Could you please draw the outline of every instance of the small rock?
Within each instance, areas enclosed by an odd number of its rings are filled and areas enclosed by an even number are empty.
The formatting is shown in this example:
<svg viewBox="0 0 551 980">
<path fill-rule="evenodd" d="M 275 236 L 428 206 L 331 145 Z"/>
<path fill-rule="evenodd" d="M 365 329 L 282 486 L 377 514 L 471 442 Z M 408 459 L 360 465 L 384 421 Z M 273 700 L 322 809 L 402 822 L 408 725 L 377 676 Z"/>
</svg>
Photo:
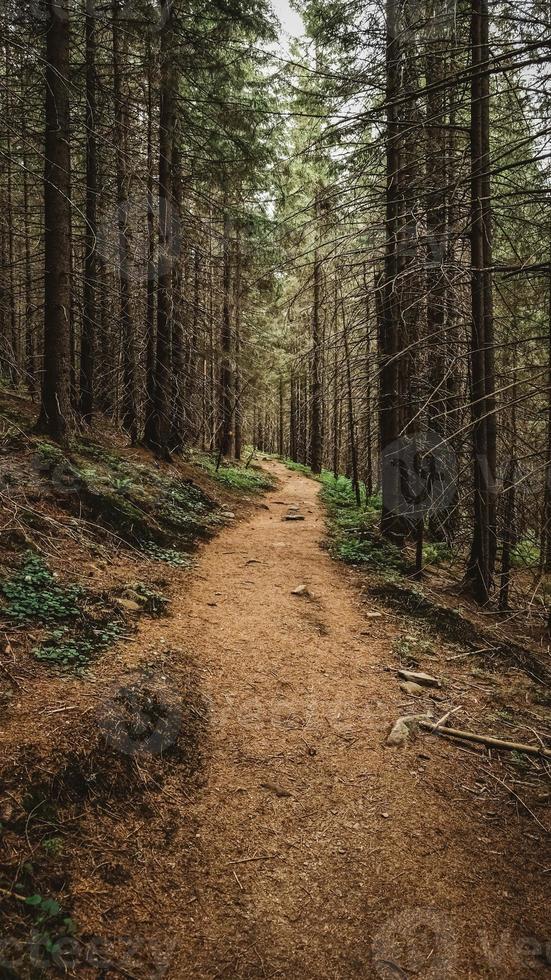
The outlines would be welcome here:
<svg viewBox="0 0 551 980">
<path fill-rule="evenodd" d="M 400 683 L 400 689 L 406 694 L 412 696 L 420 696 L 426 694 L 425 688 L 418 684 L 413 682 L 404 681 Z"/>
<path fill-rule="evenodd" d="M 225 512 L 221 512 L 221 517 L 231 520 L 231 519 L 235 519 L 235 513 L 227 511 L 228 512 L 224 511 Z"/>
<path fill-rule="evenodd" d="M 291 591 L 291 595 L 302 596 L 307 596 L 310 594 L 307 585 L 300 585 Z"/>
<path fill-rule="evenodd" d="M 408 682 L 412 682 L 420 685 L 441 688 L 441 682 L 432 676 L 422 672 L 415 672 L 401 669 L 397 672 L 399 677 Z"/>
<path fill-rule="evenodd" d="M 382 618 L 383 614 L 383 613 L 375 611 L 371 611 L 371 612 L 364 613 L 365 617 L 366 618 L 371 619 Z"/>
<path fill-rule="evenodd" d="M 419 721 L 432 721 L 431 716 L 426 715 L 403 716 L 397 720 L 386 739 L 386 746 L 397 747 L 405 744 L 411 734 L 417 730 Z"/>
<path fill-rule="evenodd" d="M 297 513 L 290 513 L 285 516 L 284 520 L 289 521 L 304 521 L 305 517 L 304 516 Z"/>
<path fill-rule="evenodd" d="M 123 598 L 118 598 L 116 601 L 119 606 L 123 609 L 129 612 L 141 612 L 141 607 L 139 603 L 131 599 Z"/>
<path fill-rule="evenodd" d="M 399 719 L 394 725 L 386 739 L 386 745 L 392 747 L 398 747 L 405 744 L 409 736 L 409 731 L 403 720 Z"/>
</svg>

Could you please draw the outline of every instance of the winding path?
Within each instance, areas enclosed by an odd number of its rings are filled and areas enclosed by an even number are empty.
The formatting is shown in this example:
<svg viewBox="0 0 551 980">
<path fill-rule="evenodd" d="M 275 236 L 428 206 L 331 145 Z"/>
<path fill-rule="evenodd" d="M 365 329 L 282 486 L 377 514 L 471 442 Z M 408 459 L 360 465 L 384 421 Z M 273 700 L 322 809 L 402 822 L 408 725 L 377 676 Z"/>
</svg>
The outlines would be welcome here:
<svg viewBox="0 0 551 980">
<path fill-rule="evenodd" d="M 545 910 L 533 912 L 534 896 L 522 851 L 531 849 L 522 824 L 514 828 L 518 846 L 504 840 L 503 828 L 457 787 L 467 777 L 475 778 L 479 758 L 427 736 L 400 750 L 386 748 L 383 740 L 393 720 L 409 708 L 386 666 L 392 663 L 391 641 L 398 628 L 386 613 L 372 619 L 351 574 L 330 559 L 322 545 L 324 525 L 315 482 L 270 463 L 281 484 L 250 518 L 227 529 L 205 549 L 188 593 L 176 605 L 168 641 L 180 641 L 202 667 L 202 683 L 211 718 L 204 786 L 195 799 L 181 804 L 181 829 L 158 854 L 156 929 L 174 941 L 168 980 L 280 977 L 296 980 L 368 977 L 454 980 L 483 977 L 533 978 L 546 968 L 525 946 L 545 929 Z M 283 521 L 290 505 L 298 507 L 305 521 Z M 311 595 L 292 595 L 303 584 Z M 170 790 L 178 798 L 177 779 Z"/>
</svg>

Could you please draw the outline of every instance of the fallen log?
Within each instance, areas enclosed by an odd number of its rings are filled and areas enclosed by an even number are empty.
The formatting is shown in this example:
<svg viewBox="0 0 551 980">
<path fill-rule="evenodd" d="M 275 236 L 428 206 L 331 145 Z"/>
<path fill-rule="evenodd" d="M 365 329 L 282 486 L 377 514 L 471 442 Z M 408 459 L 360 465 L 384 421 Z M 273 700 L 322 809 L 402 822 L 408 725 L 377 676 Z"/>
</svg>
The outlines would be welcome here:
<svg viewBox="0 0 551 980">
<path fill-rule="evenodd" d="M 551 750 L 538 746 L 499 739 L 492 736 L 488 736 L 456 729 L 445 727 L 439 727 L 438 723 L 434 724 L 431 722 L 419 721 L 419 726 L 424 730 L 434 733 L 483 744 L 487 746 L 502 749 L 509 751 L 516 751 L 546 758 L 551 758 Z"/>
</svg>

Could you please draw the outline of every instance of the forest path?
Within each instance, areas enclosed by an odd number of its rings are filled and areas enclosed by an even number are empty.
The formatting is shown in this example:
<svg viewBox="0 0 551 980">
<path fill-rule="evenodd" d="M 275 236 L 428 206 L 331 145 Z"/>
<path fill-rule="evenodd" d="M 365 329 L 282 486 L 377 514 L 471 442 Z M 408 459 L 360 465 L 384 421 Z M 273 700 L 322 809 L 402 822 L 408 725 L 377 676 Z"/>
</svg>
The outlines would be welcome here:
<svg viewBox="0 0 551 980">
<path fill-rule="evenodd" d="M 323 550 L 324 520 L 316 482 L 269 462 L 281 485 L 252 516 L 224 531 L 204 551 L 188 593 L 175 601 L 171 643 L 175 634 L 201 667 L 203 691 L 211 709 L 203 788 L 180 808 L 181 830 L 154 857 L 158 867 L 156 924 L 137 928 L 161 932 L 174 943 L 169 979 L 286 977 L 290 978 L 417 977 L 438 980 L 477 977 L 532 977 L 545 967 L 540 959 L 526 960 L 522 941 L 544 926 L 530 916 L 535 898 L 523 876 L 522 827 L 514 828 L 521 844 L 506 848 L 500 827 L 487 818 L 478 801 L 456 791 L 460 782 L 475 775 L 481 760 L 440 740 L 422 737 L 400 750 L 384 747 L 385 737 L 394 719 L 413 710 L 384 666 L 392 663 L 391 642 L 398 629 L 387 614 L 369 620 L 352 577 Z M 282 520 L 291 506 L 299 507 L 305 521 Z M 305 584 L 312 596 L 291 594 Z M 170 792 L 180 794 L 176 777 Z"/>
</svg>

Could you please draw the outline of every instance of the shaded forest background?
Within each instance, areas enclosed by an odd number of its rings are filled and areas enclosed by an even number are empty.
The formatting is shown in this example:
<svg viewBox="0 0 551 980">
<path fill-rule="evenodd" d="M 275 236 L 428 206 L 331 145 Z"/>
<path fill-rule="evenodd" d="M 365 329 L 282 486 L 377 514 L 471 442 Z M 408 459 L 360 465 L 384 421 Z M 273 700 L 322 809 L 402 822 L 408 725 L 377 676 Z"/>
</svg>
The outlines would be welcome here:
<svg viewBox="0 0 551 980">
<path fill-rule="evenodd" d="M 527 611 L 544 624 L 549 610 L 551 559 L 551 354 L 549 112 L 550 9 L 546 1 L 387 0 L 382 3 L 310 0 L 300 5 L 306 34 L 284 53 L 273 11 L 263 0 L 181 4 L 178 0 L 60 0 L 6 1 L 1 18 L 0 231 L 0 372 L 5 385 L 33 395 L 39 429 L 61 442 L 108 421 L 167 460 L 198 448 L 223 458 L 243 456 L 245 443 L 320 471 L 346 475 L 357 509 L 369 515 L 368 527 L 358 520 L 360 547 L 375 521 L 389 548 L 414 550 L 413 575 L 437 558 L 452 563 L 476 600 Z"/>
</svg>

